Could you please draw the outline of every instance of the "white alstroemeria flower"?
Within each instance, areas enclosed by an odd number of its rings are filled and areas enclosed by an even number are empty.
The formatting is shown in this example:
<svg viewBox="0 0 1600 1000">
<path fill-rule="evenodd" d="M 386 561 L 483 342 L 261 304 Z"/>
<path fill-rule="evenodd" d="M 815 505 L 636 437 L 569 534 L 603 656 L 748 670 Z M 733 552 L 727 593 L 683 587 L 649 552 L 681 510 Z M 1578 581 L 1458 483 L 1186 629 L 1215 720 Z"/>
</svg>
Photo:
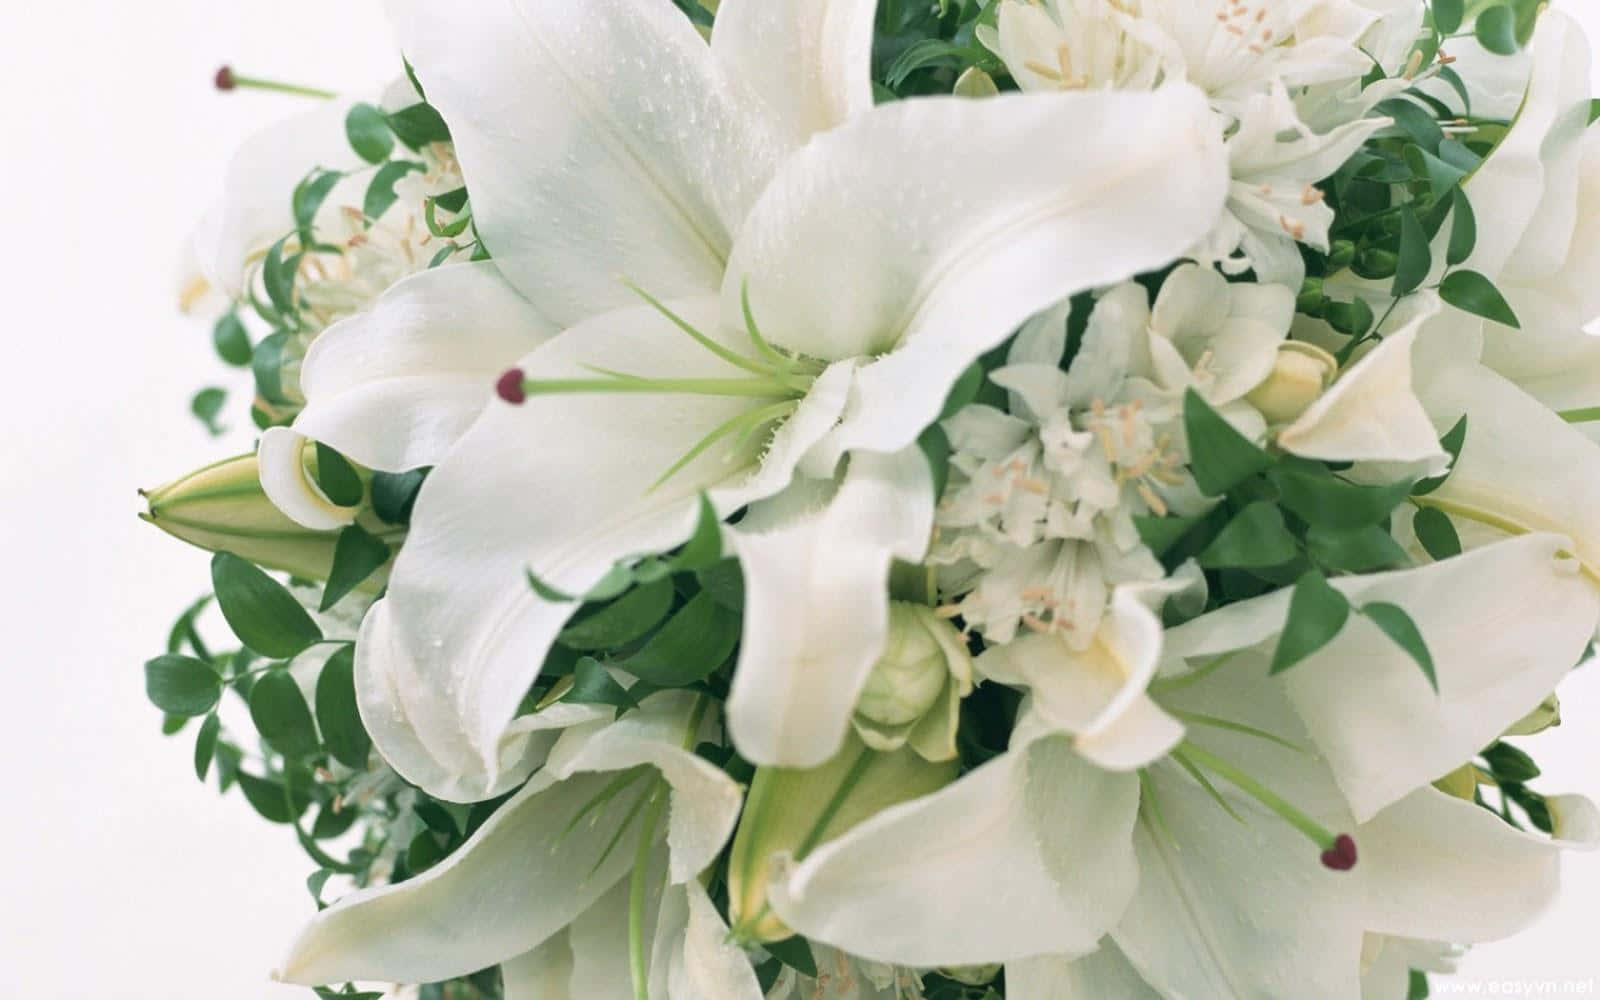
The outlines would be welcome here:
<svg viewBox="0 0 1600 1000">
<path fill-rule="evenodd" d="M 1316 185 L 1334 173 L 1373 133 L 1393 123 L 1387 118 L 1360 119 L 1319 135 L 1302 122 L 1286 90 L 1280 85 L 1254 97 L 1243 106 L 1237 131 L 1228 138 L 1228 147 L 1232 180 L 1227 212 L 1223 221 L 1196 250 L 1200 259 L 1220 261 L 1227 271 L 1254 270 L 1259 281 L 1280 283 L 1297 290 L 1304 279 L 1304 263 L 1296 244 L 1303 243 L 1325 253 L 1329 248 L 1329 231 L 1335 215 Z"/>
<path fill-rule="evenodd" d="M 943 424 L 951 440 L 953 479 L 937 514 L 938 539 L 929 560 L 946 568 L 940 582 L 967 624 L 993 643 L 1010 642 L 1021 626 L 1059 634 L 1080 651 L 1093 642 L 1111 590 L 1119 584 L 1160 581 L 1166 574 L 1137 534 L 1135 516 L 1198 513 L 1209 507 L 1186 471 L 1181 416 L 1183 394 L 1192 388 L 1244 433 L 1259 440 L 1268 424 L 1245 396 L 1270 375 L 1294 314 L 1294 294 L 1282 286 L 1227 282 L 1212 269 L 1185 263 L 1167 277 L 1152 308 L 1144 288 L 1131 283 L 1109 290 L 1096 304 L 1077 355 L 1065 373 L 1058 367 L 1065 348 L 1065 315 L 1052 310 L 1029 324 L 992 380 L 1011 391 L 1010 413 L 983 405 L 967 406 Z"/>
<path fill-rule="evenodd" d="M 1023 91 L 1102 89 L 1151 90 L 1170 75 L 1181 76 L 1181 66 L 1165 67 L 1161 54 L 1131 29 L 1127 6 L 1117 0 L 1046 0 L 1040 4 L 1027 0 L 1001 0 L 994 29 L 979 25 L 979 40 L 999 57 Z"/>
<path fill-rule="evenodd" d="M 961 370 L 1045 304 L 1162 264 L 1212 224 L 1222 197 L 1223 159 L 1200 94 L 1182 86 L 1153 93 L 906 101 L 873 109 L 795 149 L 770 135 L 786 123 L 726 75 L 699 37 L 671 5 L 599 0 L 560 7 L 509 0 L 466 22 L 423 5 L 403 5 L 402 40 L 454 134 L 503 291 L 482 269 L 471 284 L 509 314 L 519 303 L 531 333 L 634 297 L 617 275 L 674 298 L 600 314 L 547 341 L 498 384 L 520 406 L 492 405 L 437 466 L 423 489 L 386 598 L 368 617 L 356 663 L 365 715 L 380 749 L 400 771 L 444 798 L 476 798 L 516 784 L 535 764 L 512 716 L 573 605 L 541 600 L 522 580 L 527 569 L 563 593 L 585 593 L 620 559 L 673 547 L 691 534 L 700 493 L 726 512 L 781 492 L 803 460 L 823 486 L 754 520 L 734 538 L 747 583 L 745 640 L 730 702 L 730 728 L 743 753 L 759 763 L 811 764 L 832 754 L 883 641 L 890 560 L 922 558 L 933 513 L 926 466 L 913 446 Z M 565 60 L 594 58 L 611 90 L 538 105 L 538 129 L 600 135 L 575 161 L 563 143 L 535 144 L 500 117 L 508 88 L 542 96 L 581 77 Z M 371 467 L 393 430 L 393 409 L 375 405 L 380 395 L 417 383 L 401 376 L 368 397 L 369 406 L 315 435 Z M 466 301 L 453 283 L 467 268 L 439 268 L 414 320 L 439 340 L 458 338 Z M 388 365 L 379 330 L 370 330 L 368 366 Z"/>
<path fill-rule="evenodd" d="M 1286 617 L 1287 592 L 1221 609 L 1161 637 L 1153 615 L 1135 601 L 1106 626 L 1108 641 L 1086 656 L 1030 639 L 986 653 L 978 666 L 1031 686 L 1030 701 L 1007 752 L 932 795 L 894 807 L 817 850 L 774 882 L 770 899 L 784 922 L 809 936 L 896 964 L 1007 962 L 1016 975 L 1065 976 L 1064 959 L 1023 962 L 1034 955 L 1087 955 L 1106 931 L 1160 995 L 1283 996 L 1288 982 L 1315 983 L 1330 998 L 1355 996 L 1365 933 L 1470 942 L 1505 935 L 1535 915 L 1555 886 L 1557 845 L 1521 835 L 1484 810 L 1425 787 L 1487 744 L 1542 698 L 1576 658 L 1600 616 L 1600 601 L 1577 577 L 1559 539 L 1542 536 L 1508 542 L 1425 568 L 1335 581 L 1355 602 L 1390 601 L 1408 610 L 1435 654 L 1439 694 L 1391 639 L 1359 617 L 1328 647 L 1276 681 L 1266 676 L 1273 638 Z M 1322 872 L 1304 838 L 1325 847 L 1324 865 L 1348 868 L 1355 856 L 1330 830 L 1348 830 L 1361 856 L 1353 873 Z M 1193 773 L 1197 769 L 1247 821 L 1248 837 Z M 1188 659 L 1194 670 L 1147 683 L 1162 659 Z M 1109 988 L 1085 996 L 1126 996 Z"/>
<path fill-rule="evenodd" d="M 750 962 L 728 938 L 728 931 L 698 879 L 732 833 L 743 796 L 738 784 L 691 751 L 706 721 L 703 703 L 685 691 L 658 694 L 618 722 L 599 721 L 565 731 L 545 767 L 450 857 L 400 885 L 357 891 L 318 915 L 295 941 L 276 975 L 283 981 L 308 985 L 357 980 L 415 983 L 443 980 L 503 962 L 507 1000 L 559 1000 L 634 996 L 633 976 L 648 984 L 649 996 L 672 1000 L 759 1000 L 761 994 Z"/>
<path fill-rule="evenodd" d="M 1418 0 L 1354 0 L 1362 10 L 1340 27 L 1330 24 L 1323 34 L 1342 31 L 1348 35 L 1357 25 L 1366 25 L 1353 44 L 1370 62 L 1357 77 L 1310 86 L 1294 95 L 1294 102 L 1302 122 L 1320 134 L 1367 116 L 1377 104 L 1423 82 L 1417 79 L 1418 71 L 1426 68 L 1409 61 L 1423 30 L 1426 5 Z M 1374 66 L 1383 70 L 1383 78 L 1363 86 L 1363 80 Z M 1439 96 L 1442 100 L 1459 101 L 1453 91 L 1441 84 Z M 1474 101 L 1474 111 L 1483 114 Z M 1345 7 L 1347 16 L 1353 12 Z"/>
</svg>

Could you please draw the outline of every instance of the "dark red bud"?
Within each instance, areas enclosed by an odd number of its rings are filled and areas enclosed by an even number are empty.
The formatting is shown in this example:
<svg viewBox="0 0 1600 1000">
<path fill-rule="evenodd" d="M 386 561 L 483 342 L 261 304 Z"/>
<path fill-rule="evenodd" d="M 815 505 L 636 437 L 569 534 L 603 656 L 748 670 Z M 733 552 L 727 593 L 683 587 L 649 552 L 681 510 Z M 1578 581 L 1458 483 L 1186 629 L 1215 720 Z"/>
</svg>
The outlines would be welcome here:
<svg viewBox="0 0 1600 1000">
<path fill-rule="evenodd" d="M 1358 858 L 1357 848 L 1353 838 L 1346 834 L 1339 834 L 1333 846 L 1321 854 L 1321 860 L 1324 866 L 1334 871 L 1347 871 L 1353 869 L 1357 862 Z"/>
<path fill-rule="evenodd" d="M 526 393 L 524 388 L 525 374 L 520 368 L 513 367 L 502 374 L 496 382 L 496 392 L 501 399 L 513 405 L 519 405 L 526 401 Z"/>
<path fill-rule="evenodd" d="M 225 65 L 218 69 L 214 79 L 215 85 L 218 90 L 227 91 L 235 88 L 235 79 L 231 67 Z"/>
</svg>

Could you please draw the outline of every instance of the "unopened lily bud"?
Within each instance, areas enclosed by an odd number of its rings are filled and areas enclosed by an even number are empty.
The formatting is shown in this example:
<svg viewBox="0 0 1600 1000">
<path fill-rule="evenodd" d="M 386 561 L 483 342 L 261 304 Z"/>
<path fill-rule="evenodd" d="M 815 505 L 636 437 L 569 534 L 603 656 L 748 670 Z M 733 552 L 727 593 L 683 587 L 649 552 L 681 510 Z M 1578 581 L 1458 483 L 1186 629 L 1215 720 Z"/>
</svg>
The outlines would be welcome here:
<svg viewBox="0 0 1600 1000">
<path fill-rule="evenodd" d="M 812 851 L 890 806 L 929 794 L 952 782 L 959 773 L 959 761 L 929 762 L 908 748 L 889 753 L 875 751 L 850 734 L 840 752 L 827 762 L 812 769 L 761 768 L 755 773 L 730 853 L 728 875 L 730 922 L 735 939 L 747 944 L 783 940 L 793 934 L 769 905 L 769 888 L 778 866 L 804 860 Z"/>
<path fill-rule="evenodd" d="M 1310 277 L 1305 280 L 1297 297 L 1296 311 L 1310 315 L 1317 315 L 1325 300 L 1324 285 L 1323 279 L 1318 277 Z"/>
<path fill-rule="evenodd" d="M 1332 382 L 1338 371 L 1338 361 L 1324 349 L 1303 341 L 1286 341 L 1281 344 L 1270 375 L 1246 395 L 1246 399 L 1271 425 L 1286 424 L 1301 416 Z"/>
<path fill-rule="evenodd" d="M 1561 724 L 1560 702 L 1553 692 L 1543 702 L 1527 715 L 1507 729 L 1504 735 L 1515 736 L 1534 735 Z"/>
<path fill-rule="evenodd" d="M 994 96 L 999 93 L 999 89 L 991 75 L 973 65 L 964 71 L 955 82 L 953 89 L 953 96 L 975 98 Z"/>
<path fill-rule="evenodd" d="M 870 747 L 888 752 L 907 745 L 929 760 L 948 760 L 956 757 L 955 736 L 961 699 L 972 691 L 973 662 L 958 631 L 931 608 L 917 603 L 891 602 L 887 646 L 872 671 L 858 701 L 853 720 L 858 735 Z"/>
<path fill-rule="evenodd" d="M 150 509 L 139 517 L 173 536 L 208 551 L 233 553 L 262 567 L 286 572 L 303 579 L 325 580 L 331 568 L 338 532 L 310 530 L 284 516 L 261 488 L 257 455 L 247 454 L 215 463 L 153 490 L 141 491 Z M 374 593 L 382 588 L 388 572 L 386 568 L 365 580 L 358 590 Z"/>
<path fill-rule="evenodd" d="M 1335 272 L 1350 266 L 1356 255 L 1356 246 L 1354 242 L 1347 240 L 1337 240 L 1332 243 L 1329 256 L 1329 267 L 1331 272 Z"/>
<path fill-rule="evenodd" d="M 1495 785 L 1494 779 L 1472 764 L 1467 764 L 1433 782 L 1435 788 L 1454 797 L 1468 801 L 1475 799 L 1477 789 L 1480 784 Z"/>
<path fill-rule="evenodd" d="M 1559 840 L 1590 846 L 1600 844 L 1600 813 L 1593 802 L 1583 795 L 1567 795 L 1548 796 L 1544 801 L 1552 822 L 1552 836 Z"/>
</svg>

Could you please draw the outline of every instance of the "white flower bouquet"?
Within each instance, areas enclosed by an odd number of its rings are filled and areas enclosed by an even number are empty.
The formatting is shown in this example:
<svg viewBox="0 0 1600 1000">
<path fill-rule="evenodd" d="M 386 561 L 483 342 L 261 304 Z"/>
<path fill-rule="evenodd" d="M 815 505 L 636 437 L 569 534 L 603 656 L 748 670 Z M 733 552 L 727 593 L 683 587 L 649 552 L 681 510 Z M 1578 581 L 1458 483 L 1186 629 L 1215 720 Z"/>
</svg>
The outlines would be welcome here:
<svg viewBox="0 0 1600 1000">
<path fill-rule="evenodd" d="M 258 447 L 146 493 L 151 523 L 214 554 L 211 592 L 182 615 L 145 678 L 173 733 L 195 719 L 195 766 L 295 836 L 314 861 L 314 916 L 275 974 L 338 998 L 387 982 L 433 997 L 543 1000 L 1412 998 L 1470 946 L 1523 928 L 1556 893 L 1561 851 L 1600 843 L 1600 815 L 1586 799 L 1535 789 L 1536 763 L 1507 741 L 1559 723 L 1556 684 L 1591 653 L 1600 613 L 1600 355 L 1600 158 L 1586 40 L 1568 17 L 1533 0 L 491 0 L 468 5 L 390 0 L 407 74 L 359 101 L 222 72 L 219 87 L 296 89 L 317 104 L 246 146 L 198 236 L 188 307 L 220 299 L 216 352 L 253 374 Z M 226 648 L 202 634 L 213 601 L 233 636 Z M 207 388 L 192 406 L 214 425 L 227 396 Z"/>
</svg>

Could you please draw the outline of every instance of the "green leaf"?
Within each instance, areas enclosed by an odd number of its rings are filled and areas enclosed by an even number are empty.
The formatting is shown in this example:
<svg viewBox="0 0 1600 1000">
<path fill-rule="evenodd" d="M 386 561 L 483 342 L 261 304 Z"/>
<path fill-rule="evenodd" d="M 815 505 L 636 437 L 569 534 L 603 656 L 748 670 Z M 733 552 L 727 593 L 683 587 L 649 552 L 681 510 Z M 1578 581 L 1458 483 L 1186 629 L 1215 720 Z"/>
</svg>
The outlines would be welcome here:
<svg viewBox="0 0 1600 1000">
<path fill-rule="evenodd" d="M 287 316 L 294 312 L 294 285 L 301 258 L 299 254 L 284 257 L 285 238 L 278 241 L 270 247 L 262 265 L 262 282 L 271 304 L 278 312 Z"/>
<path fill-rule="evenodd" d="M 188 718 L 207 714 L 219 701 L 222 688 L 221 678 L 209 664 L 193 658 L 176 654 L 166 654 L 147 661 L 145 665 L 145 684 L 147 696 L 151 702 L 168 714 Z"/>
<path fill-rule="evenodd" d="M 817 977 L 817 968 L 814 956 L 807 941 L 803 936 L 796 935 L 780 941 L 763 944 L 763 948 L 772 956 L 803 975 L 812 978 Z"/>
<path fill-rule="evenodd" d="M 448 127 L 437 109 L 425 102 L 420 102 L 388 115 L 388 124 L 398 139 L 405 145 L 414 150 L 433 142 L 449 142 L 451 137 Z"/>
<path fill-rule="evenodd" d="M 1319 650 L 1338 635 L 1348 619 L 1351 609 L 1347 598 L 1330 584 L 1320 571 L 1310 570 L 1297 581 L 1292 592 L 1287 621 L 1272 658 L 1270 673 L 1275 674 L 1288 670 Z"/>
<path fill-rule="evenodd" d="M 395 136 L 389 125 L 387 116 L 377 107 L 363 102 L 353 106 L 347 114 L 345 121 L 346 136 L 353 150 L 367 162 L 375 164 L 385 161 L 393 150 L 395 143 Z"/>
<path fill-rule="evenodd" d="M 1462 544 L 1458 533 L 1448 515 L 1435 508 L 1423 507 L 1417 511 L 1412 525 L 1420 544 L 1433 560 L 1443 560 L 1462 554 Z"/>
<path fill-rule="evenodd" d="M 264 338 L 254 349 L 251 362 L 257 393 L 270 402 L 281 403 L 286 401 L 282 385 L 282 369 L 289 340 L 289 333 L 282 331 L 277 331 Z"/>
<path fill-rule="evenodd" d="M 637 702 L 600 662 L 592 657 L 586 656 L 577 661 L 572 674 L 573 683 L 560 700 L 580 704 L 604 704 L 626 709 L 637 708 Z"/>
<path fill-rule="evenodd" d="M 1276 505 L 1265 501 L 1258 501 L 1248 505 L 1232 518 L 1198 557 L 1200 565 L 1207 568 L 1257 568 L 1281 565 L 1295 558 L 1299 551 L 1298 543 L 1286 526 L 1282 513 Z"/>
<path fill-rule="evenodd" d="M 1306 539 L 1310 554 L 1322 567 L 1339 572 L 1368 572 L 1406 566 L 1410 562 L 1407 553 L 1384 528 L 1373 525 L 1350 531 L 1335 531 L 1318 526 L 1309 530 Z"/>
<path fill-rule="evenodd" d="M 304 800 L 296 796 L 293 805 L 297 808 L 291 809 L 291 802 L 283 780 L 263 778 L 240 770 L 235 779 L 248 802 L 259 815 L 270 822 L 285 824 L 292 822 L 305 810 Z"/>
<path fill-rule="evenodd" d="M 243 644 L 263 656 L 281 659 L 292 657 L 322 638 L 320 630 L 305 609 L 283 586 L 248 561 L 226 551 L 214 555 L 211 565 L 213 587 L 220 608 L 231 629 Z"/>
<path fill-rule="evenodd" d="M 736 613 L 742 613 L 744 601 L 744 586 L 741 566 L 737 559 L 729 558 L 698 572 L 696 578 L 703 593 L 709 594 L 719 605 Z"/>
<path fill-rule="evenodd" d="M 1330 302 L 1324 312 L 1324 318 L 1336 331 L 1357 338 L 1365 336 L 1372 328 L 1376 321 L 1376 317 L 1370 305 L 1360 298 L 1347 302 Z"/>
<path fill-rule="evenodd" d="M 1477 231 L 1475 214 L 1465 190 L 1457 189 L 1452 196 L 1453 202 L 1452 225 L 1446 260 L 1449 267 L 1456 267 L 1470 257 L 1476 247 Z"/>
<path fill-rule="evenodd" d="M 1464 414 L 1440 440 L 1441 446 L 1449 455 L 1452 470 L 1458 460 L 1465 441 L 1468 428 L 1468 418 Z M 1447 471 L 1444 475 L 1419 481 L 1412 489 L 1412 496 L 1423 496 L 1434 492 L 1446 482 L 1451 472 Z"/>
<path fill-rule="evenodd" d="M 570 625 L 559 634 L 557 641 L 570 648 L 585 651 L 611 649 L 625 645 L 643 636 L 662 622 L 673 604 L 674 590 L 670 580 L 663 579 L 652 583 L 635 587 L 612 603 L 595 611 L 579 621 Z"/>
<path fill-rule="evenodd" d="M 640 651 L 620 661 L 618 665 L 641 679 L 662 687 L 684 686 L 708 676 L 726 661 L 739 641 L 741 620 L 739 615 L 723 606 L 709 593 L 702 592 L 691 599 L 658 631 Z"/>
<path fill-rule="evenodd" d="M 694 572 L 719 562 L 723 554 L 723 544 L 721 520 L 706 494 L 702 492 L 699 498 L 699 510 L 694 534 L 670 562 L 670 569 L 675 572 Z"/>
<path fill-rule="evenodd" d="M 318 441 L 315 446 L 317 484 L 329 501 L 340 507 L 354 507 L 361 503 L 365 491 L 359 475 L 354 468 L 340 453 Z"/>
<path fill-rule="evenodd" d="M 1162 556 L 1181 540 L 1197 525 L 1207 519 L 1204 515 L 1188 517 L 1183 517 L 1171 515 L 1162 517 L 1136 515 L 1133 519 L 1141 540 L 1158 558 Z"/>
<path fill-rule="evenodd" d="M 1591 100 L 1588 115 L 1588 124 L 1592 125 L 1598 120 L 1600 120 L 1600 98 Z"/>
<path fill-rule="evenodd" d="M 1536 763 L 1528 754 L 1516 747 L 1503 742 L 1496 742 L 1484 751 L 1483 755 L 1492 773 L 1499 779 L 1520 783 L 1525 783 L 1539 777 L 1542 772 Z"/>
<path fill-rule="evenodd" d="M 297 683 L 286 669 L 272 669 L 261 675 L 251 689 L 248 701 L 251 717 L 260 735 L 277 751 L 290 758 L 301 758 L 314 753 L 318 747 L 318 738 L 311 712 Z"/>
<path fill-rule="evenodd" d="M 1412 483 L 1404 482 L 1380 486 L 1364 486 L 1343 482 L 1326 471 L 1311 471 L 1309 467 L 1302 465 L 1291 468 L 1274 469 L 1271 477 L 1279 492 L 1282 505 L 1308 524 L 1335 531 L 1350 531 L 1382 521 L 1410 494 Z"/>
<path fill-rule="evenodd" d="M 1431 113 L 1412 101 L 1396 97 L 1381 102 L 1375 107 L 1378 113 L 1392 117 L 1397 127 L 1412 137 L 1425 151 L 1436 154 L 1445 135 L 1438 121 Z"/>
<path fill-rule="evenodd" d="M 370 482 L 370 493 L 373 510 L 377 517 L 389 524 L 407 524 L 419 490 L 428 473 L 429 468 L 419 468 L 400 473 L 374 472 Z"/>
<path fill-rule="evenodd" d="M 1397 605 L 1384 602 L 1374 602 L 1363 605 L 1359 612 L 1369 619 L 1415 661 L 1436 693 L 1438 689 L 1435 665 L 1425 640 L 1407 612 Z"/>
<path fill-rule="evenodd" d="M 214 712 L 206 716 L 198 731 L 193 754 L 193 763 L 196 776 L 200 781 L 204 782 L 215 754 L 220 731 L 220 720 Z"/>
<path fill-rule="evenodd" d="M 1430 990 L 1428 979 L 1426 973 L 1418 970 L 1411 970 L 1409 976 L 1408 990 L 1406 1000 L 1429 1000 Z"/>
<path fill-rule="evenodd" d="M 299 183 L 293 193 L 293 210 L 297 228 L 304 242 L 310 242 L 309 237 L 315 217 L 330 193 L 343 177 L 341 172 L 317 169 Z"/>
<path fill-rule="evenodd" d="M 226 363 L 236 366 L 244 366 L 250 363 L 253 351 L 248 331 L 235 312 L 229 312 L 221 317 L 214 326 L 212 331 L 213 345 L 218 356 Z"/>
<path fill-rule="evenodd" d="M 1274 462 L 1272 457 L 1246 439 L 1200 397 L 1192 388 L 1185 393 L 1183 413 L 1190 454 L 1191 469 L 1202 492 L 1208 496 L 1221 496 L 1250 477 L 1271 467 Z"/>
<path fill-rule="evenodd" d="M 1431 4 L 1433 23 L 1438 32 L 1443 35 L 1450 35 L 1456 33 L 1461 27 L 1464 17 L 1464 0 L 1433 0 Z"/>
<path fill-rule="evenodd" d="M 950 389 L 939 417 L 941 421 L 949 418 L 976 400 L 986 376 L 982 362 L 975 362 L 964 370 Z"/>
<path fill-rule="evenodd" d="M 324 665 L 315 689 L 316 717 L 325 743 L 332 756 L 341 763 L 356 770 L 363 770 L 368 764 L 371 741 L 359 714 L 353 677 L 354 645 L 347 645 L 335 653 Z"/>
<path fill-rule="evenodd" d="M 225 429 L 218 422 L 218 417 L 226 402 L 227 394 L 225 390 L 217 387 L 209 387 L 199 391 L 192 399 L 190 404 L 191 412 L 207 429 L 213 436 L 221 434 Z"/>
<path fill-rule="evenodd" d="M 321 806 L 312 825 L 311 837 L 317 840 L 325 840 L 340 836 L 351 828 L 362 811 L 354 805 L 344 805 L 335 811 L 334 803 L 330 802 Z"/>
<path fill-rule="evenodd" d="M 1432 257 L 1427 237 L 1413 207 L 1409 206 L 1401 213 L 1401 232 L 1397 266 L 1391 291 L 1395 297 L 1404 297 L 1417 289 L 1427 277 L 1432 265 Z"/>
<path fill-rule="evenodd" d="M 423 166 L 413 161 L 389 161 L 377 170 L 369 184 L 363 199 L 363 213 L 369 224 L 380 219 L 395 202 L 398 197 L 394 189 L 396 182 L 410 172 L 424 170 Z"/>
<path fill-rule="evenodd" d="M 1440 286 L 1439 291 L 1444 300 L 1451 305 L 1466 312 L 1486 318 L 1514 329 L 1520 329 L 1520 323 L 1510 305 L 1490 280 L 1478 272 L 1469 270 L 1455 270 L 1446 276 Z"/>
<path fill-rule="evenodd" d="M 926 428 L 916 442 L 928 462 L 934 497 L 942 497 L 948 482 L 949 462 L 951 451 L 949 440 L 941 426 L 936 423 Z"/>
<path fill-rule="evenodd" d="M 336 541 L 332 563 L 318 610 L 325 612 L 389 561 L 391 554 L 389 546 L 356 524 L 351 524 L 342 529 Z"/>
<path fill-rule="evenodd" d="M 1474 27 L 1474 34 L 1480 44 L 1488 51 L 1500 55 L 1514 55 L 1520 48 L 1517 37 L 1515 13 L 1510 6 L 1502 4 L 1490 7 L 1478 14 Z"/>
</svg>

